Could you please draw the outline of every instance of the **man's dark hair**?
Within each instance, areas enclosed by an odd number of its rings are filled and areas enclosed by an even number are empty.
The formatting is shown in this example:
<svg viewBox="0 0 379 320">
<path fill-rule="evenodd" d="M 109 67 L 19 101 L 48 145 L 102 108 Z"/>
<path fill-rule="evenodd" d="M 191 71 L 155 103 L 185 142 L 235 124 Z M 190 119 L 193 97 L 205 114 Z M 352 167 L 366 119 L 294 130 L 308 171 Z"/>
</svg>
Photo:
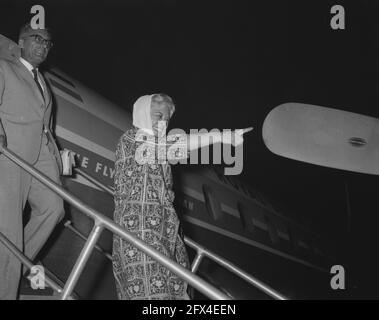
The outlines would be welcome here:
<svg viewBox="0 0 379 320">
<path fill-rule="evenodd" d="M 26 34 L 32 33 L 34 29 L 32 27 L 29 21 L 28 23 L 24 24 L 20 29 L 19 35 L 19 39 L 24 38 L 22 37 Z M 53 35 L 53 34 L 51 29 L 45 26 L 45 29 L 42 30 L 46 30 L 50 37 L 51 39 Z"/>
</svg>

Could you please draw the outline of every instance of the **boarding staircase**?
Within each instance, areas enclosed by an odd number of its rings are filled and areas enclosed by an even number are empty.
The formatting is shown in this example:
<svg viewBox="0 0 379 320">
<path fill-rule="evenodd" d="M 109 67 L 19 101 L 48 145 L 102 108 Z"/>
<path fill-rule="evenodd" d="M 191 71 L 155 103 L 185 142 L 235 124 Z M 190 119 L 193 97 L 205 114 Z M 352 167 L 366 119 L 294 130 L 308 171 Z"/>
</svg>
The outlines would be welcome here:
<svg viewBox="0 0 379 320">
<path fill-rule="evenodd" d="M 231 295 L 209 283 L 200 277 L 196 273 L 203 259 L 208 258 L 228 270 L 274 299 L 286 301 L 286 297 L 230 262 L 200 245 L 187 237 L 184 238 L 186 245 L 195 250 L 196 255 L 189 270 L 174 262 L 121 227 L 104 215 L 89 206 L 44 175 L 8 149 L 0 146 L 0 152 L 5 156 L 30 174 L 77 209 L 94 220 L 94 226 L 88 238 L 77 230 L 71 221 L 66 221 L 64 226 L 86 241 L 85 244 L 67 280 L 63 282 L 44 267 L 46 288 L 44 292 L 38 290 L 39 294 L 29 290 L 29 282 L 26 277 L 22 279 L 20 300 L 59 300 L 78 299 L 74 289 L 93 250 L 98 250 L 105 254 L 107 258 L 111 260 L 111 255 L 98 246 L 97 242 L 103 230 L 106 229 L 122 238 L 160 263 L 185 281 L 193 288 L 211 300 L 234 300 Z M 10 252 L 16 256 L 24 266 L 30 270 L 35 265 L 16 246 L 0 233 L 0 241 Z M 109 194 L 114 195 L 112 190 L 77 167 L 76 172 L 84 178 L 93 183 Z"/>
</svg>

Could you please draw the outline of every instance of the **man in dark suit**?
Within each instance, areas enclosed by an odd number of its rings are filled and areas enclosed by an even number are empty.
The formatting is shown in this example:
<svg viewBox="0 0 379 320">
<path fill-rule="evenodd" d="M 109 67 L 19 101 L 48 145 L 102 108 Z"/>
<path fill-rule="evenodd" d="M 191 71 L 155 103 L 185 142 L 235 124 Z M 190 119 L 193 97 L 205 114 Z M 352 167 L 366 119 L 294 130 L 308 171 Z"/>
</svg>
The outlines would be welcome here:
<svg viewBox="0 0 379 320">
<path fill-rule="evenodd" d="M 34 29 L 28 24 L 21 29 L 18 44 L 21 55 L 13 54 L 6 58 L 0 58 L 0 145 L 7 147 L 57 183 L 60 183 L 60 177 L 62 165 L 60 155 L 51 133 L 52 123 L 52 96 L 38 67 L 46 59 L 52 44 L 50 31 L 46 29 Z M 56 225 L 64 217 L 63 200 L 58 196 L 0 153 L 0 232 L 4 235 L 29 257 L 33 260 L 46 241 Z M 16 299 L 21 271 L 21 263 L 0 242 L 0 299 Z M 31 218 L 23 230 L 22 213 L 27 200 L 31 208 Z"/>
</svg>

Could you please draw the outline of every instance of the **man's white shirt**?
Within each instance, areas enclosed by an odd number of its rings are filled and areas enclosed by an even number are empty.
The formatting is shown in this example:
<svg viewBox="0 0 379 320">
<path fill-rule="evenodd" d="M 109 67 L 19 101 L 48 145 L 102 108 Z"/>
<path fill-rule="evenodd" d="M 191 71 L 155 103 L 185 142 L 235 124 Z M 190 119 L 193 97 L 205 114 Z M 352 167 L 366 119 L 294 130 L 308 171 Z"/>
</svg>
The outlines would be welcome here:
<svg viewBox="0 0 379 320">
<path fill-rule="evenodd" d="M 19 59 L 22 64 L 26 67 L 31 74 L 34 79 L 34 77 L 32 70 L 34 69 L 34 68 L 30 63 L 21 57 Z M 40 85 L 44 93 L 45 93 L 45 89 L 43 83 L 42 84 L 40 73 L 39 74 L 38 68 L 35 68 L 37 71 L 37 77 Z"/>
</svg>

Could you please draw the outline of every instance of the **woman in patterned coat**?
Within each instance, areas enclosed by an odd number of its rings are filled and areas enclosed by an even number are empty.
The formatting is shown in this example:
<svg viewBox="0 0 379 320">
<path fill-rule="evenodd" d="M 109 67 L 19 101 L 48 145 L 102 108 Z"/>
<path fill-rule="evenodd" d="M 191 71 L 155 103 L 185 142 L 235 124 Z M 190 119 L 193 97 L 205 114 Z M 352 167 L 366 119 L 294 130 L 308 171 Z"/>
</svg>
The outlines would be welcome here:
<svg viewBox="0 0 379 320">
<path fill-rule="evenodd" d="M 170 164 L 166 161 L 166 156 L 170 159 L 168 148 L 179 141 L 184 148 L 176 148 L 172 157 L 178 159 L 187 157 L 187 142 L 187 136 L 165 136 L 167 124 L 175 110 L 172 99 L 163 94 L 141 96 L 134 105 L 133 114 L 133 127 L 122 135 L 117 146 L 114 177 L 115 189 L 115 207 L 114 218 L 115 222 L 166 256 L 184 267 L 189 269 L 189 262 L 183 239 L 180 230 L 180 222 L 173 206 L 174 196 L 172 188 L 172 177 Z M 167 269 L 115 234 L 113 244 L 113 268 L 116 284 L 118 298 L 123 300 L 136 299 L 157 300 L 184 300 L 189 299 L 187 292 L 187 283 Z M 244 131 L 236 135 L 232 145 L 241 145 Z M 189 151 L 199 147 L 191 142 L 188 146 Z M 222 141 L 222 137 L 215 139 L 213 134 L 213 143 Z M 231 138 L 226 142 L 224 138 L 224 143 L 232 143 Z M 163 143 L 159 142 L 161 137 L 165 138 Z"/>
</svg>

